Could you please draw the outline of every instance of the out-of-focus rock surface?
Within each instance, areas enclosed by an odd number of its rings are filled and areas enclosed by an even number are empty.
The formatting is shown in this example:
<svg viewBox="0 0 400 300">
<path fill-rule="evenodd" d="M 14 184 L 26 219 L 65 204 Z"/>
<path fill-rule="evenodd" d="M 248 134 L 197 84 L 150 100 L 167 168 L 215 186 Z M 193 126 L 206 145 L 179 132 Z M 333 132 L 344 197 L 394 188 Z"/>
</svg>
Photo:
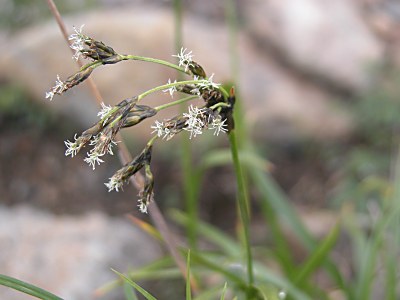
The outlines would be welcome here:
<svg viewBox="0 0 400 300">
<path fill-rule="evenodd" d="M 256 39 L 259 45 L 275 50 L 281 58 L 301 72 L 329 82 L 331 84 L 347 90 L 356 91 L 366 87 L 369 83 L 371 74 L 370 69 L 376 64 L 380 62 L 383 56 L 383 48 L 380 42 L 369 29 L 356 5 L 354 1 L 340 0 L 335 1 L 323 0 L 299 0 L 295 1 L 285 0 L 268 1 L 252 0 L 243 6 L 246 10 L 248 33 Z"/>
<path fill-rule="evenodd" d="M 291 138 L 298 135 L 314 136 L 320 138 L 333 138 L 346 136 L 352 128 L 351 118 L 340 103 L 334 101 L 337 97 L 295 70 L 290 69 L 275 58 L 273 53 L 259 47 L 259 41 L 270 38 L 265 32 L 274 28 L 267 28 L 264 21 L 253 10 L 249 10 L 247 20 L 252 19 L 253 14 L 258 23 L 249 23 L 250 35 L 247 30 L 239 36 L 240 70 L 240 89 L 245 106 L 247 119 L 262 137 L 270 137 Z M 54 21 L 14 34 L 1 48 L 3 54 L 0 60 L 0 77 L 18 81 L 51 109 L 74 116 L 77 121 L 86 126 L 92 123 L 95 118 L 97 109 L 87 88 L 82 85 L 55 99 L 51 104 L 44 101 L 44 94 L 53 84 L 58 73 L 63 80 L 77 69 Z M 66 18 L 68 29 L 85 23 L 84 32 L 112 46 L 119 52 L 155 57 L 167 60 L 173 60 L 173 19 L 172 12 L 164 7 L 144 6 L 128 6 L 118 10 L 108 9 Z M 323 73 L 340 82 L 350 83 L 350 88 L 360 88 L 360 83 L 368 80 L 368 73 L 359 71 L 370 63 L 376 62 L 380 57 L 379 45 L 351 15 L 346 18 L 359 26 L 365 40 L 358 49 L 344 29 L 333 34 L 337 39 L 334 50 L 330 44 L 329 53 L 319 53 L 320 61 L 316 58 L 310 59 L 309 54 L 321 51 L 321 41 L 311 33 L 309 37 L 311 45 L 305 46 L 307 40 L 295 39 L 300 45 L 285 43 L 279 45 L 296 59 L 305 55 L 304 60 L 297 60 L 306 65 L 316 65 L 316 74 Z M 214 81 L 221 82 L 232 80 L 229 62 L 229 53 L 228 30 L 222 22 L 212 22 L 188 13 L 184 21 L 184 43 L 195 55 L 194 59 L 202 65 L 209 74 L 215 73 Z M 114 103 L 165 82 L 174 76 L 174 72 L 163 67 L 141 62 L 124 62 L 117 65 L 101 67 L 94 72 L 93 76 L 106 102 Z M 343 56 L 348 49 L 349 71 L 344 68 L 331 69 L 329 56 L 337 53 Z M 272 10 L 256 0 L 251 6 L 260 13 L 265 12 L 266 18 L 275 12 L 280 12 L 284 17 L 282 22 L 289 19 L 278 7 Z M 148 98 L 149 104 L 164 103 L 170 99 L 168 94 L 152 96 Z M 336 27 L 335 19 L 326 24 L 328 36 L 330 27 Z M 343 49 L 337 45 L 348 41 L 352 42 Z M 290 48 L 301 46 L 303 50 L 296 52 Z M 276 24 L 276 30 L 284 28 L 282 24 Z M 322 9 L 315 12 L 322 19 Z M 160 114 L 160 119 L 174 114 Z M 294 31 L 295 35 L 304 35 L 301 31 Z M 297 18 L 295 10 L 291 12 L 293 18 Z M 308 25 L 320 26 L 318 21 Z M 291 29 L 296 24 L 287 24 Z M 308 17 L 300 14 L 303 19 Z"/>
<path fill-rule="evenodd" d="M 12 208 L 0 207 L 0 269 L 2 273 L 39 286 L 65 299 L 94 299 L 93 291 L 108 282 L 116 279 L 116 275 L 109 268 L 124 272 L 136 268 L 152 261 L 162 254 L 157 244 L 142 232 L 124 220 L 109 217 L 99 212 L 86 214 L 79 216 L 57 216 L 25 206 L 19 206 Z M 4 287 L 0 287 L 0 298 L 10 300 L 32 299 L 33 298 Z M 122 295 L 118 296 L 119 292 L 114 292 L 100 299 L 121 299 Z"/>
</svg>

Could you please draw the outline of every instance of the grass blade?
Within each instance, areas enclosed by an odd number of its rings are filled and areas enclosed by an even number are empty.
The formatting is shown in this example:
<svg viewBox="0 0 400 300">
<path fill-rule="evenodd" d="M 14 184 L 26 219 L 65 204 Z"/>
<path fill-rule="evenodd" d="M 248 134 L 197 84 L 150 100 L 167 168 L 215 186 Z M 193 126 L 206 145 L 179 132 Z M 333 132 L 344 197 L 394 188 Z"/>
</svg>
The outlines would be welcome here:
<svg viewBox="0 0 400 300">
<path fill-rule="evenodd" d="M 200 266 L 204 267 L 215 272 L 220 274 L 224 276 L 224 278 L 230 280 L 236 284 L 244 289 L 247 286 L 246 281 L 235 272 L 225 269 L 221 263 L 221 257 L 217 257 L 218 262 L 215 262 L 210 259 L 205 257 L 205 256 L 198 253 L 192 251 L 191 256 L 191 260 Z"/>
<path fill-rule="evenodd" d="M 132 287 L 127 283 L 125 282 L 123 286 L 124 288 L 124 292 L 126 300 L 138 300 L 137 296 L 133 287 Z"/>
<path fill-rule="evenodd" d="M 187 262 L 186 279 L 186 300 L 190 300 L 192 299 L 191 292 L 190 275 L 190 249 L 187 253 Z"/>
<path fill-rule="evenodd" d="M 63 299 L 51 293 L 31 284 L 22 281 L 5 275 L 0 274 L 0 285 L 6 286 L 21 292 L 35 297 L 44 300 L 61 300 Z"/>
<path fill-rule="evenodd" d="M 199 221 L 198 226 L 198 232 L 215 245 L 217 246 L 225 253 L 229 256 L 237 257 L 242 253 L 238 244 L 231 238 L 226 234 L 221 231 L 217 228 L 206 223 Z M 189 219 L 188 215 L 180 211 L 176 210 L 171 210 L 169 214 L 170 214 L 172 219 L 178 223 L 185 226 L 189 223 Z"/>
<path fill-rule="evenodd" d="M 142 230 L 150 236 L 159 241 L 162 241 L 163 239 L 160 233 L 155 227 L 148 223 L 130 214 L 128 214 L 127 217 L 131 222 Z"/>
<path fill-rule="evenodd" d="M 256 168 L 252 168 L 247 170 L 254 182 L 261 195 L 261 201 L 266 201 L 272 208 L 277 215 L 284 220 L 297 237 L 308 250 L 312 250 L 315 244 L 315 242 L 303 224 L 298 217 L 295 211 L 291 207 L 288 200 L 281 191 L 277 184 L 270 178 L 269 178 L 268 174 Z"/>
<path fill-rule="evenodd" d="M 158 300 L 136 283 L 127 277 L 123 274 L 113 269 L 111 270 L 123 279 L 123 280 L 134 288 L 148 300 Z"/>
<path fill-rule="evenodd" d="M 207 287 L 207 289 L 201 293 L 195 296 L 194 300 L 202 300 L 217 299 L 221 292 L 221 288 L 218 286 L 216 287 Z"/>
<path fill-rule="evenodd" d="M 227 283 L 225 283 L 223 288 L 220 300 L 224 300 L 225 299 L 225 295 L 227 290 Z"/>
<path fill-rule="evenodd" d="M 296 284 L 302 286 L 311 274 L 320 266 L 325 262 L 327 257 L 336 243 L 338 238 L 340 229 L 339 225 L 335 225 L 334 227 L 327 236 L 322 242 L 312 253 L 312 254 L 303 265 L 298 274 L 295 280 Z"/>
<path fill-rule="evenodd" d="M 293 299 L 300 300 L 313 300 L 297 287 L 288 280 L 272 272 L 264 266 L 260 264 L 256 264 L 255 267 L 256 283 L 257 281 L 256 288 L 260 290 L 264 289 L 262 286 L 266 284 L 271 285 L 278 287 Z"/>
</svg>

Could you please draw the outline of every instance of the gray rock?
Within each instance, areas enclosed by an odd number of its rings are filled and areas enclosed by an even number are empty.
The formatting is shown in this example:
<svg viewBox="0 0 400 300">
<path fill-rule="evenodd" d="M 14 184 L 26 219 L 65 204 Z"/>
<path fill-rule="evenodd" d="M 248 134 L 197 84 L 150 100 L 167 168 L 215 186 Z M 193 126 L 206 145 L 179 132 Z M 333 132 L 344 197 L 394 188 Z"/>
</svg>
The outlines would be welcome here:
<svg viewBox="0 0 400 300">
<path fill-rule="evenodd" d="M 373 34 L 369 29 L 355 1 L 339 0 L 334 1 L 326 0 L 299 0 L 294 2 L 289 0 L 264 1 L 256 0 L 251 0 L 244 7 L 248 32 L 263 46 L 274 49 L 280 56 L 290 64 L 303 72 L 328 81 L 332 84 L 351 91 L 363 89 L 370 83 L 370 69 L 382 61 L 384 53 L 383 45 Z"/>
<path fill-rule="evenodd" d="M 80 216 L 57 216 L 25 206 L 10 208 L 0 206 L 0 269 L 2 274 L 8 275 L 41 287 L 65 299 L 92 299 L 94 290 L 104 284 L 117 278 L 110 268 L 123 272 L 136 268 L 159 257 L 161 252 L 157 244 L 137 228 L 124 220 L 108 217 L 99 212 L 91 213 Z M 17 300 L 33 298 L 7 288 L 0 286 L 0 299 Z M 114 299 L 118 293 L 112 293 L 100 299 Z"/>
</svg>

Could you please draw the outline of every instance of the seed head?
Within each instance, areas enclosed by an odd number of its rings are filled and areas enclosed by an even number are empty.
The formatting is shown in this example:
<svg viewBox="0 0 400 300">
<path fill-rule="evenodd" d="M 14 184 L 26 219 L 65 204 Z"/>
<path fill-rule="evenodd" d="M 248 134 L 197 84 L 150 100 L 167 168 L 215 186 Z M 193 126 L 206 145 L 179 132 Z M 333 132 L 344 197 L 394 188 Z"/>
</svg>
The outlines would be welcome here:
<svg viewBox="0 0 400 300">
<path fill-rule="evenodd" d="M 170 95 L 172 99 L 174 94 L 177 90 L 177 87 L 175 86 L 173 86 L 171 87 L 162 91 L 165 93 L 168 92 Z M 168 84 L 171 84 L 172 82 L 170 81 L 172 80 L 168 79 Z M 176 79 L 173 83 L 175 83 L 177 82 Z"/>
<path fill-rule="evenodd" d="M 57 79 L 55 83 L 55 87 L 54 85 L 49 92 L 46 92 L 45 98 L 50 100 L 51 101 L 52 101 L 55 94 L 61 94 L 68 89 L 68 88 L 64 82 L 60 80 L 59 74 L 58 76 L 57 74 Z"/>
<path fill-rule="evenodd" d="M 194 55 L 192 55 L 192 51 L 188 51 L 187 53 L 187 48 L 184 48 L 182 47 L 179 54 L 171 56 L 176 57 L 180 60 L 179 61 L 178 65 L 181 67 L 181 66 L 185 66 L 185 71 L 188 71 L 189 67 L 192 63 L 193 60 L 192 59 Z"/>
<path fill-rule="evenodd" d="M 222 120 L 220 116 L 216 116 L 218 117 L 211 117 L 212 120 L 207 129 L 214 130 L 214 135 L 218 136 L 220 132 L 228 132 L 227 125 L 226 123 L 227 119 Z"/>
<path fill-rule="evenodd" d="M 77 61 L 82 54 L 82 52 L 85 48 L 85 43 L 88 38 L 88 37 L 82 34 L 82 29 L 83 31 L 84 23 L 78 30 L 74 25 L 74 32 L 76 33 L 71 34 L 68 39 L 73 42 L 70 46 L 75 52 L 72 58 L 76 60 Z"/>
</svg>

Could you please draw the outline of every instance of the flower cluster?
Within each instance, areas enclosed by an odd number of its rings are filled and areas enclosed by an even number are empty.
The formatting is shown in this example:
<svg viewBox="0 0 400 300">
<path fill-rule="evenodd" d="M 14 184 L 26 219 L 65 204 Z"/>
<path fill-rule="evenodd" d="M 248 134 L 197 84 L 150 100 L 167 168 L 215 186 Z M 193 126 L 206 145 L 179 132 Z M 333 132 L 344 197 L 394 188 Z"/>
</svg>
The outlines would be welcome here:
<svg viewBox="0 0 400 300">
<path fill-rule="evenodd" d="M 66 84 L 60 80 L 59 74 L 58 76 L 57 74 L 57 79 L 55 85 L 56 86 L 53 86 L 49 92 L 46 92 L 45 98 L 50 100 L 51 101 L 52 101 L 55 94 L 61 94 L 65 91 L 67 90 Z"/>
<path fill-rule="evenodd" d="M 82 54 L 82 52 L 85 48 L 85 42 L 89 40 L 89 38 L 85 36 L 82 32 L 82 30 L 84 26 L 84 23 L 78 30 L 74 25 L 74 33 L 69 36 L 68 40 L 72 42 L 70 46 L 75 52 L 72 58 L 76 60 L 77 61 L 80 57 Z"/>
<path fill-rule="evenodd" d="M 187 53 L 187 48 L 183 48 L 183 46 L 180 51 L 181 52 L 176 55 L 172 55 L 173 57 L 177 57 L 179 59 L 178 66 L 183 66 L 185 67 L 185 71 L 188 71 L 190 66 L 194 67 L 193 62 L 193 58 L 192 51 L 188 51 Z"/>
<path fill-rule="evenodd" d="M 84 26 L 83 24 L 79 29 L 79 30 L 74 27 L 74 33 L 69 36 L 69 41 L 72 41 L 70 46 L 75 52 L 72 59 L 78 60 L 81 56 L 84 58 L 89 58 L 95 61 L 100 61 L 104 64 L 110 64 L 119 62 L 122 58 L 114 51 L 114 49 L 106 45 L 102 42 L 93 39 L 83 34 L 82 30 Z"/>
<path fill-rule="evenodd" d="M 150 127 L 153 129 L 152 133 L 156 133 L 157 136 L 167 140 L 171 139 L 176 134 L 182 130 L 188 131 L 190 134 L 190 139 L 197 136 L 202 134 L 204 129 L 206 128 L 214 130 L 214 135 L 218 136 L 220 132 L 228 132 L 226 121 L 226 119 L 222 119 L 220 115 L 216 114 L 210 109 L 206 107 L 200 108 L 190 105 L 188 113 L 183 113 L 182 117 L 176 117 L 165 122 L 160 122 L 156 120 L 154 125 Z"/>
<path fill-rule="evenodd" d="M 179 67 L 184 66 L 185 68 L 184 67 L 185 72 L 190 72 L 191 75 L 197 76 L 200 78 L 206 78 L 206 74 L 204 70 L 199 64 L 194 61 L 193 60 L 192 50 L 187 52 L 187 48 L 182 47 L 179 54 L 171 56 L 176 57 L 179 59 L 178 65 Z"/>
<path fill-rule="evenodd" d="M 145 169 L 145 183 L 143 189 L 139 194 L 140 197 L 138 201 L 139 203 L 139 208 L 141 212 L 146 213 L 147 211 L 147 207 L 154 197 L 153 188 L 154 184 L 154 180 L 150 168 L 151 156 L 152 148 L 152 144 L 153 143 L 149 142 L 143 151 L 130 162 L 117 171 L 109 180 L 109 182 L 105 184 L 109 191 L 113 190 L 117 191 L 121 190 L 124 183 L 128 182 L 129 178 L 135 174 L 139 171 L 144 167 Z"/>
<path fill-rule="evenodd" d="M 69 36 L 70 46 L 75 52 L 72 59 L 78 60 L 80 57 L 89 58 L 99 64 L 90 63 L 84 66 L 76 73 L 69 77 L 63 82 L 57 74 L 56 85 L 52 87 L 49 92 L 46 92 L 46 98 L 52 100 L 56 94 L 60 95 L 66 91 L 87 79 L 95 68 L 99 65 L 112 64 L 119 62 L 123 60 L 122 56 L 118 54 L 110 47 L 99 41 L 97 41 L 83 34 L 82 31 L 84 24 L 78 29 L 74 27 L 74 33 Z"/>
<path fill-rule="evenodd" d="M 178 66 L 173 67 L 191 76 L 191 80 L 179 81 L 169 79 L 167 84 L 150 90 L 134 97 L 123 100 L 119 104 L 112 106 L 101 103 L 101 109 L 98 115 L 99 121 L 79 135 L 75 135 L 72 141 L 65 141 L 66 148 L 65 155 L 73 157 L 84 147 L 91 147 L 84 159 L 93 169 L 104 161 L 104 155 L 109 154 L 113 155 L 113 148 L 117 143 L 116 138 L 121 129 L 133 126 L 148 118 L 152 117 L 160 110 L 195 98 L 202 99 L 206 105 L 199 107 L 190 105 L 187 112 L 161 122 L 156 120 L 152 128 L 153 137 L 149 140 L 143 151 L 132 160 L 114 173 L 105 184 L 109 191 L 117 191 L 122 190 L 124 184 L 128 182 L 131 177 L 140 171 L 144 172 L 144 185 L 139 194 L 139 210 L 146 213 L 148 206 L 154 197 L 154 179 L 150 167 L 153 143 L 159 138 L 169 140 L 182 131 L 188 131 L 190 139 L 202 134 L 205 129 L 212 130 L 217 137 L 221 132 L 228 133 L 234 128 L 232 113 L 235 100 L 233 88 L 229 95 L 219 84 L 214 82 L 214 74 L 208 77 L 202 67 L 193 60 L 194 55 L 186 48 L 182 48 L 178 54 L 173 56 L 179 59 Z M 130 55 L 121 55 L 117 53 L 110 47 L 82 33 L 83 26 L 74 29 L 74 33 L 68 38 L 74 51 L 73 59 L 77 60 L 81 57 L 90 59 L 93 61 L 83 66 L 79 71 L 62 81 L 58 75 L 55 85 L 46 94 L 46 98 L 53 100 L 54 96 L 61 94 L 87 79 L 95 68 L 102 65 L 116 63 L 126 59 L 152 61 L 153 59 Z M 149 94 L 160 89 L 174 97 L 175 93 L 187 94 L 191 96 L 154 108 L 144 105 L 138 105 L 139 101 Z M 167 66 L 172 66 L 169 62 L 157 61 Z"/>
<path fill-rule="evenodd" d="M 75 156 L 84 146 L 89 145 L 94 147 L 87 153 L 87 157 L 83 160 L 86 162 L 94 169 L 98 165 L 104 162 L 102 158 L 105 154 L 109 154 L 113 155 L 112 147 L 116 144 L 115 137 L 121 128 L 129 127 L 134 125 L 149 117 L 153 116 L 157 113 L 153 108 L 142 105 L 136 105 L 137 97 L 124 100 L 114 107 L 108 106 L 103 103 L 102 105 L 102 109 L 98 114 L 100 117 L 100 121 L 84 132 L 78 137 L 75 136 L 73 142 L 67 140 L 65 144 L 67 148 L 65 152 L 66 156 Z"/>
<path fill-rule="evenodd" d="M 166 89 L 163 90 L 164 93 L 168 92 L 170 95 L 172 99 L 174 94 L 176 91 L 177 93 L 177 87 L 175 86 L 171 86 L 170 88 Z M 168 83 L 166 84 L 170 85 L 172 83 L 171 80 L 172 79 L 168 79 Z M 173 83 L 176 83 L 177 82 L 176 79 Z"/>
</svg>

